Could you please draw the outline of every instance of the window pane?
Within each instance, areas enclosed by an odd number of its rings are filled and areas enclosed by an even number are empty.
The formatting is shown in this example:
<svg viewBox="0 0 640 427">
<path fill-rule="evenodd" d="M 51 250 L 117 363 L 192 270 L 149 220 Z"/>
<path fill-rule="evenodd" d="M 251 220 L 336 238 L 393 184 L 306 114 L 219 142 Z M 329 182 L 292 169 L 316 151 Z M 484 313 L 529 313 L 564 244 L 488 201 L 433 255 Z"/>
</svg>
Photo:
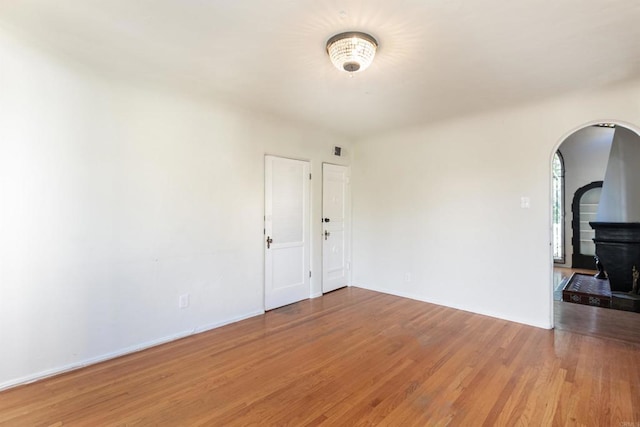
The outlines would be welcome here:
<svg viewBox="0 0 640 427">
<path fill-rule="evenodd" d="M 563 201 L 564 177 L 564 166 L 560 154 L 556 152 L 553 159 L 552 174 L 553 172 L 552 193 L 552 199 L 553 243 L 553 252 L 554 260 L 564 263 L 564 205 Z"/>
</svg>

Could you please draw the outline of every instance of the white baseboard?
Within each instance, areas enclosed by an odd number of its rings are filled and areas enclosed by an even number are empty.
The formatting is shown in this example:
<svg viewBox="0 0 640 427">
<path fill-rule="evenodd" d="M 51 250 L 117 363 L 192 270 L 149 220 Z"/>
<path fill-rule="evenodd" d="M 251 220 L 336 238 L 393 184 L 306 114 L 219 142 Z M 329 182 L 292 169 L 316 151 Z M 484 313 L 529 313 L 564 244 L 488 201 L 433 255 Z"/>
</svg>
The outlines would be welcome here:
<svg viewBox="0 0 640 427">
<path fill-rule="evenodd" d="M 467 307 L 427 298 L 420 295 L 392 290 L 380 287 L 374 287 L 359 285 L 353 285 L 357 287 L 383 293 L 429 303 L 477 314 L 526 325 L 546 329 L 551 329 L 554 327 L 549 323 L 539 323 L 533 322 L 527 319 L 507 316 L 497 313 L 482 310 L 472 311 Z"/>
<path fill-rule="evenodd" d="M 21 385 L 27 384 L 60 374 L 78 369 L 119 357 L 137 352 L 153 347 L 164 344 L 195 334 L 200 333 L 243 320 L 252 317 L 264 314 L 264 310 L 258 310 L 240 316 L 213 323 L 153 340 L 131 346 L 112 352 L 77 362 L 46 370 L 0 383 L 0 391 Z"/>
<path fill-rule="evenodd" d="M 237 322 L 253 317 L 265 314 L 265 310 L 255 310 L 257 311 L 247 313 L 237 317 L 232 318 L 206 325 L 201 326 L 194 329 L 193 333 L 200 333 L 227 325 L 233 323 Z"/>
</svg>

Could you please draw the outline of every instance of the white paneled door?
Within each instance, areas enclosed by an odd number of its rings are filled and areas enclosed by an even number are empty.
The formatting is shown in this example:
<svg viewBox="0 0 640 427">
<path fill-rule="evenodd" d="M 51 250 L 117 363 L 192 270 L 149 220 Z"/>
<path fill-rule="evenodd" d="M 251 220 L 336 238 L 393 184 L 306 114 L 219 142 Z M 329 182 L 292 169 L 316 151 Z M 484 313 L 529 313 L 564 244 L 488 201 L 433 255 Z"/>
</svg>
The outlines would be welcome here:
<svg viewBox="0 0 640 427">
<path fill-rule="evenodd" d="M 265 263 L 265 309 L 268 310 L 296 302 L 310 297 L 310 252 L 309 169 L 309 162 L 270 156 L 265 156 L 265 227 L 264 231 Z"/>
<path fill-rule="evenodd" d="M 323 167 L 323 214 L 322 218 L 323 224 L 323 262 L 322 291 L 326 293 L 348 285 L 350 265 L 349 259 L 350 251 L 350 211 L 349 207 L 350 187 L 349 168 L 325 163 Z"/>
</svg>

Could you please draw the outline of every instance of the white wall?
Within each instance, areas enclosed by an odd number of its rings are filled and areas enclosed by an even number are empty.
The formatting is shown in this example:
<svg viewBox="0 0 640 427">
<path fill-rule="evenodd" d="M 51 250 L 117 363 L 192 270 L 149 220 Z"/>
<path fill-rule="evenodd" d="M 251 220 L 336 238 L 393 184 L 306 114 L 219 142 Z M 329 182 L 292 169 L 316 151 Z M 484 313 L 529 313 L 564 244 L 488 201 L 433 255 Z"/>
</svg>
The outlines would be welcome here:
<svg viewBox="0 0 640 427">
<path fill-rule="evenodd" d="M 562 97 L 551 101 L 473 116 L 435 125 L 403 130 L 356 142 L 353 172 L 353 270 L 353 281 L 355 285 L 547 328 L 552 326 L 552 310 L 550 206 L 551 159 L 558 145 L 572 132 L 590 122 L 619 120 L 632 123 L 640 118 L 640 84 L 636 82 L 607 90 Z M 520 208 L 522 195 L 530 198 L 530 209 Z"/>
<path fill-rule="evenodd" d="M 571 267 L 571 262 L 573 251 L 571 240 L 573 235 L 571 226 L 572 218 L 571 206 L 574 194 L 577 189 L 595 181 L 602 181 L 604 178 L 613 136 L 614 129 L 603 127 L 591 127 L 579 130 L 571 135 L 560 145 L 559 149 L 564 160 L 565 170 L 565 263 L 560 265 Z"/>
<path fill-rule="evenodd" d="M 77 64 L 28 47 L 0 33 L 0 344 L 0 388 L 262 312 L 263 306 L 263 157 L 266 153 L 311 160 L 312 172 L 319 178 L 322 161 L 348 164 L 350 155 L 337 162 L 330 148 L 339 144 L 354 154 L 353 187 L 354 281 L 357 285 L 544 327 L 551 326 L 550 171 L 551 154 L 570 133 L 590 121 L 636 121 L 640 114 L 640 82 L 625 86 L 383 135 L 358 142 L 352 150 L 345 139 L 306 126 L 192 97 L 180 96 L 135 84 L 115 81 Z M 312 183 L 313 269 L 312 293 L 320 293 L 320 179 Z M 191 307 L 182 311 L 176 306 L 179 294 L 191 293 Z M 531 197 L 531 209 L 520 209 L 520 196 Z"/>
<path fill-rule="evenodd" d="M 332 154 L 333 145 L 343 145 L 350 152 L 348 140 L 304 126 L 216 103 L 112 80 L 69 60 L 30 47 L 0 32 L 0 298 L 0 389 L 11 385 L 263 312 L 263 177 L 265 153 L 309 160 L 315 177 L 312 184 L 313 270 L 312 294 L 321 293 L 320 234 L 321 162 L 348 163 L 349 156 L 337 159 Z M 178 296 L 190 292 L 192 304 L 185 310 L 178 309 Z"/>
</svg>

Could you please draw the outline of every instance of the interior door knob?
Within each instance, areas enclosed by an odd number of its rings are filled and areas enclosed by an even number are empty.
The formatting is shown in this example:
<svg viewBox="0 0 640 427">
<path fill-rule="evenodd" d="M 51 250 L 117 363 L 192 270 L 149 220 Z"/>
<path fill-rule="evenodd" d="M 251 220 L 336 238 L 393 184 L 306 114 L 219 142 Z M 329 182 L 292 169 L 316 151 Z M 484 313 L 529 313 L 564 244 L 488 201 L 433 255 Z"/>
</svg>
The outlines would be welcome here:
<svg viewBox="0 0 640 427">
<path fill-rule="evenodd" d="M 325 218 L 322 220 L 326 223 L 330 222 L 330 218 Z"/>
<path fill-rule="evenodd" d="M 267 245 L 267 249 L 269 249 L 271 244 L 273 241 L 273 239 L 268 236 L 267 237 L 266 241 Z"/>
</svg>

